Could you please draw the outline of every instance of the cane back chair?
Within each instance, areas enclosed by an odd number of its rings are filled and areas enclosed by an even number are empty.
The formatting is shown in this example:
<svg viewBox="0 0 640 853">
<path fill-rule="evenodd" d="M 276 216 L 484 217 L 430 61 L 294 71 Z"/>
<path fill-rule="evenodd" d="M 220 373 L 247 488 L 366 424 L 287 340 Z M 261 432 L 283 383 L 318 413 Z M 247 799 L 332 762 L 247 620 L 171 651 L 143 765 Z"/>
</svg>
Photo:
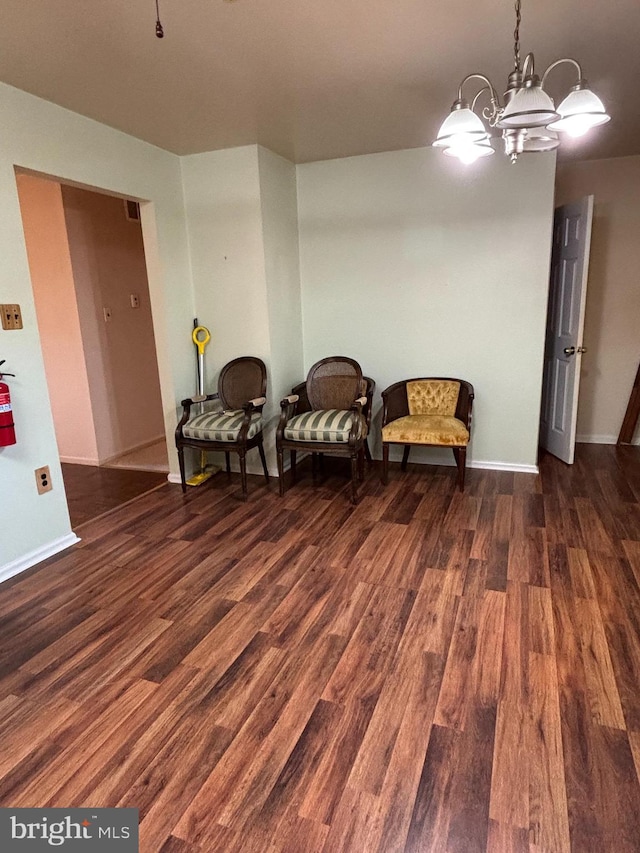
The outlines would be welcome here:
<svg viewBox="0 0 640 853">
<path fill-rule="evenodd" d="M 241 357 L 233 360 L 223 367 L 219 377 L 217 393 L 188 398 L 182 401 L 183 413 L 175 433 L 183 492 L 186 491 L 184 448 L 189 447 L 205 451 L 221 451 L 225 453 L 227 473 L 230 473 L 230 452 L 238 453 L 241 476 L 243 500 L 247 500 L 246 454 L 248 450 L 258 447 L 266 483 L 269 479 L 263 445 L 263 423 L 262 412 L 266 399 L 267 376 L 265 363 L 257 357 Z M 219 401 L 223 407 L 192 414 L 192 407 L 199 404 L 201 408 L 213 401 Z"/>
<path fill-rule="evenodd" d="M 363 377 L 360 365 L 349 357 L 335 356 L 320 360 L 310 368 L 306 381 L 294 387 L 291 395 L 281 400 L 281 414 L 276 433 L 276 443 L 280 496 L 284 495 L 284 450 L 290 450 L 292 478 L 295 483 L 297 451 L 312 452 L 314 463 L 317 456 L 321 459 L 326 454 L 348 457 L 351 461 L 351 499 L 354 504 L 358 502 L 358 480 L 363 478 L 364 458 L 371 459 L 366 437 L 370 425 L 372 400 L 375 384 L 371 378 Z"/>
</svg>

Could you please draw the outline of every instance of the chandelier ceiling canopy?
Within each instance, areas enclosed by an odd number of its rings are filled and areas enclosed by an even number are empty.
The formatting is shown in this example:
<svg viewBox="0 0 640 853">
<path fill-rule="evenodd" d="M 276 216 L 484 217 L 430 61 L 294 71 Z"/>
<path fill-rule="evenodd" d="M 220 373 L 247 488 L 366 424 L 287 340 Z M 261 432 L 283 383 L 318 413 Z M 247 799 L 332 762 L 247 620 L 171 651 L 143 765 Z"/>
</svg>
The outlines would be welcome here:
<svg viewBox="0 0 640 853">
<path fill-rule="evenodd" d="M 520 154 L 549 151 L 558 147 L 561 141 L 558 132 L 564 132 L 573 137 L 581 136 L 593 127 L 608 122 L 610 118 L 602 102 L 589 88 L 577 61 L 567 57 L 556 60 L 547 68 L 541 78 L 535 73 L 533 53 L 528 53 L 521 62 L 520 44 L 521 0 L 515 0 L 516 24 L 514 35 L 514 67 L 508 77 L 508 83 L 502 103 L 492 82 L 484 74 L 472 73 L 463 79 L 449 114 L 442 124 L 433 145 L 442 149 L 445 154 L 455 157 L 467 164 L 494 153 L 487 126 L 501 130 L 505 152 L 514 163 Z M 577 82 L 556 108 L 553 100 L 544 87 L 549 73 L 562 63 L 573 64 L 577 72 Z M 463 88 L 471 80 L 479 81 L 480 85 L 470 103 L 463 95 Z M 490 101 L 482 110 L 480 118 L 475 107 L 481 99 Z"/>
</svg>

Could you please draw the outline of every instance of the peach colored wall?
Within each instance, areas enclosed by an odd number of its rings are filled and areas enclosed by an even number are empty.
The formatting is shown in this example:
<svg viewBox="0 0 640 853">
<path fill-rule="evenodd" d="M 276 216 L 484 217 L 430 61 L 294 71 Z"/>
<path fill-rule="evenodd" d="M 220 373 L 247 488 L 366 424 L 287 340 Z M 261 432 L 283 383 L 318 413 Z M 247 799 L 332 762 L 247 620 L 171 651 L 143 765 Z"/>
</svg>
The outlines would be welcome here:
<svg viewBox="0 0 640 853">
<path fill-rule="evenodd" d="M 62 194 L 81 325 L 99 457 L 102 461 L 163 436 L 164 427 L 155 344 L 141 226 L 139 222 L 127 220 L 123 199 L 63 185 Z M 140 307 L 131 308 L 130 294 L 138 294 Z M 105 322 L 103 308 L 110 309 L 111 321 Z"/>
<path fill-rule="evenodd" d="M 577 436 L 579 441 L 606 443 L 615 443 L 623 420 L 640 359 L 640 337 L 638 330 L 640 315 L 640 156 L 562 164 L 558 169 L 556 181 L 556 205 L 564 204 L 589 194 L 594 194 L 594 214 L 586 306 L 584 341 L 587 351 L 582 360 Z M 635 444 L 640 443 L 640 426 L 635 433 Z"/>
<path fill-rule="evenodd" d="M 62 460 L 97 465 L 98 455 L 73 277 L 60 184 L 25 174 L 17 174 L 16 178 L 41 344 L 59 454 Z"/>
</svg>

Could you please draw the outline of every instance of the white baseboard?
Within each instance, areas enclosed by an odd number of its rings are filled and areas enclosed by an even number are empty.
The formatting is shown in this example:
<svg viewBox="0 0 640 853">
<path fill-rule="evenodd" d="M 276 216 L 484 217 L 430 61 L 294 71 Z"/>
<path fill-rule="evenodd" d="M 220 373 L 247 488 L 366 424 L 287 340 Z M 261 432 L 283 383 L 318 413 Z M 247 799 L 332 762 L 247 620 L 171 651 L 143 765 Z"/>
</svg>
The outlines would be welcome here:
<svg viewBox="0 0 640 853">
<path fill-rule="evenodd" d="M 164 433 L 154 438 L 118 451 L 116 454 L 104 458 L 92 457 L 79 457 L 60 454 L 60 461 L 64 463 L 76 464 L 92 466 L 102 466 L 107 465 L 120 457 L 151 446 L 165 439 Z"/>
<path fill-rule="evenodd" d="M 617 436 L 598 434 L 578 434 L 576 437 L 576 443 L 601 444 L 611 445 L 612 444 L 616 444 Z"/>
<path fill-rule="evenodd" d="M 78 457 L 64 455 L 60 455 L 60 461 L 63 463 L 77 464 L 91 466 L 97 466 L 101 463 L 98 458 Z"/>
<path fill-rule="evenodd" d="M 485 461 L 477 460 L 468 462 L 468 467 L 473 468 L 521 473 L 536 474 L 540 473 L 537 465 L 495 461 Z"/>
<path fill-rule="evenodd" d="M 167 479 L 169 483 L 180 485 L 181 481 L 180 475 L 169 473 Z M 231 461 L 231 469 L 232 473 L 239 473 L 239 469 L 237 460 L 232 454 Z M 286 452 L 284 460 L 284 469 L 285 473 L 290 470 L 290 455 Z M 247 472 L 251 475 L 260 477 L 264 476 L 262 468 L 257 468 Z M 298 465 L 311 454 L 306 452 L 298 452 L 297 461 Z M 278 477 L 277 467 L 273 466 L 268 466 L 269 475 L 274 478 Z M 218 470 L 225 471 L 224 467 Z"/>
<path fill-rule="evenodd" d="M 74 532 L 70 533 L 34 550 L 19 558 L 0 567 L 0 583 L 24 571 L 33 566 L 81 541 Z"/>
<path fill-rule="evenodd" d="M 119 450 L 116 454 L 100 459 L 98 464 L 101 466 L 106 465 L 124 456 L 139 450 L 142 450 L 155 444 L 165 440 L 165 435 L 162 434 L 152 439 L 146 440 L 144 442 L 129 446 L 130 447 Z"/>
<path fill-rule="evenodd" d="M 594 434 L 581 434 L 576 436 L 576 443 L 600 444 L 609 445 L 616 445 L 618 436 L 614 435 Z M 631 444 L 636 446 L 640 444 L 640 437 L 631 442 Z"/>
<path fill-rule="evenodd" d="M 539 473 L 538 465 L 485 460 L 467 460 L 467 467 L 481 469 L 533 474 L 535 475 Z M 456 463 L 452 460 L 441 461 L 440 460 L 436 462 L 418 462 L 415 464 L 436 465 L 444 465 L 450 467 L 454 467 Z M 168 481 L 173 484 L 181 484 L 180 474 L 169 474 L 167 477 Z M 290 468 L 290 460 L 287 454 L 284 463 L 284 469 L 286 473 Z M 298 458 L 298 463 L 309 455 L 309 453 L 301 453 Z M 273 473 L 270 471 L 271 476 L 277 476 L 277 471 Z M 260 477 L 263 472 L 259 472 Z"/>
<path fill-rule="evenodd" d="M 538 465 L 487 460 L 466 460 L 466 468 L 503 471 L 519 473 L 538 474 L 539 470 Z M 446 460 L 448 461 L 428 462 L 418 462 L 415 464 L 442 465 L 450 467 L 455 467 L 455 460 Z"/>
</svg>

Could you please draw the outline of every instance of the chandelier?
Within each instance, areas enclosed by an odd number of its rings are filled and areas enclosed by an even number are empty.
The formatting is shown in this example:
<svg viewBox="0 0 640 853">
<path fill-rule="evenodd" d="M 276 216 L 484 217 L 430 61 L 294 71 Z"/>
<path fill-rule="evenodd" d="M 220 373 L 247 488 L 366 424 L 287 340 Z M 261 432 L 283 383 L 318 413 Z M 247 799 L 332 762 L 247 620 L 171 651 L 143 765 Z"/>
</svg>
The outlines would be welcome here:
<svg viewBox="0 0 640 853">
<path fill-rule="evenodd" d="M 558 59 L 548 66 L 541 78 L 535 73 L 533 53 L 528 53 L 521 63 L 520 49 L 521 0 L 515 0 L 516 23 L 514 34 L 514 69 L 509 75 L 503 106 L 492 82 L 484 74 L 472 73 L 463 79 L 458 89 L 458 95 L 433 144 L 446 154 L 457 158 L 464 163 L 471 163 L 480 158 L 494 153 L 489 134 L 482 120 L 475 110 L 478 102 L 484 95 L 490 102 L 482 110 L 482 117 L 490 127 L 501 130 L 505 152 L 514 164 L 521 153 L 551 151 L 560 145 L 559 131 L 574 137 L 581 136 L 593 127 L 608 122 L 610 118 L 602 102 L 589 88 L 583 76 L 580 64 L 572 58 Z M 545 84 L 551 71 L 563 63 L 573 64 L 577 72 L 577 82 L 556 109 L 553 100 L 545 90 Z M 463 97 L 463 86 L 472 79 L 481 80 L 482 84 L 470 102 Z"/>
</svg>

